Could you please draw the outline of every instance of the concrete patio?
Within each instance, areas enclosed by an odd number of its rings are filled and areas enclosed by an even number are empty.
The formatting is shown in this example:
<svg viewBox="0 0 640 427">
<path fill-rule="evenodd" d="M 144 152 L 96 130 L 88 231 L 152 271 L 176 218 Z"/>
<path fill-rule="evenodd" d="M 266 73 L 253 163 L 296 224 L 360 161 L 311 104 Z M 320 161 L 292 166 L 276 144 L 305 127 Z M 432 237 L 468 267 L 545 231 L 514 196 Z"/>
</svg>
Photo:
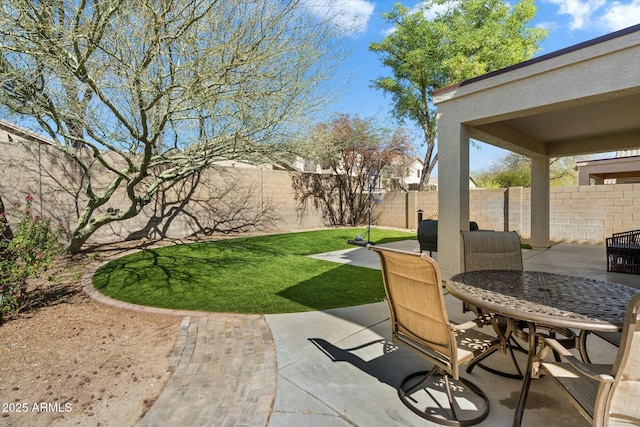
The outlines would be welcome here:
<svg viewBox="0 0 640 427">
<path fill-rule="evenodd" d="M 412 372 L 430 369 L 430 364 L 407 350 L 391 344 L 388 310 L 385 303 L 367 305 L 316 312 L 272 315 L 265 316 L 274 338 L 277 357 L 278 371 L 276 399 L 268 426 L 407 426 L 432 424 L 414 414 L 400 402 L 396 391 L 401 380 Z M 628 285 L 640 289 L 640 276 L 606 273 L 605 246 L 561 244 L 546 251 L 523 250 L 525 269 L 555 272 L 595 278 Z M 547 377 L 532 382 L 522 426 L 585 426 L 589 425 Z M 488 418 L 479 426 L 510 426 L 522 381 L 503 378 L 477 368 L 470 374 L 463 374 L 482 388 L 490 399 L 491 409 Z M 363 247 L 315 256 L 329 261 L 379 269 L 377 256 Z M 594 363 L 613 363 L 617 349 L 599 338 L 590 336 L 590 355 Z M 471 317 L 469 313 L 463 314 L 460 301 L 447 294 L 445 298 L 451 320 L 462 321 Z M 403 241 L 388 245 L 418 252 L 418 241 Z M 508 356 L 492 355 L 487 364 L 510 366 Z M 524 355 L 519 355 L 524 365 Z"/>
</svg>

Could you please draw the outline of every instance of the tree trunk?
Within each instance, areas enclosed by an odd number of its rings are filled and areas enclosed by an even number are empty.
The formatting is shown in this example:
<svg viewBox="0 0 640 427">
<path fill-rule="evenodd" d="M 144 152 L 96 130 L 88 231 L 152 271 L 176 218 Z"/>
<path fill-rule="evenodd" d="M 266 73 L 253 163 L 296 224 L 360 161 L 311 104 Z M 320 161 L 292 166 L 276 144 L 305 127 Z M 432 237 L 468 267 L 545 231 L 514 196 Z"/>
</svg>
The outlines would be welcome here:
<svg viewBox="0 0 640 427">
<path fill-rule="evenodd" d="M 2 234 L 1 238 L 4 240 L 13 240 L 13 234 L 8 222 L 4 215 L 0 215 L 0 230 L 2 230 Z M 3 201 L 0 195 L 0 213 L 4 213 L 6 212 Z M 2 250 L 0 247 L 0 251 Z M 1 251 L 0 255 L 2 255 Z"/>
<path fill-rule="evenodd" d="M 435 129 L 432 129 L 429 125 L 429 121 L 427 118 L 427 123 L 422 124 L 422 128 L 427 147 L 427 150 L 425 154 L 422 171 L 418 188 L 421 191 L 428 189 L 428 184 L 431 173 L 437 163 L 438 157 L 436 152 L 434 156 L 435 144 Z"/>
<path fill-rule="evenodd" d="M 90 236 L 90 235 L 83 236 L 79 235 L 81 236 L 75 236 L 71 237 L 65 248 L 66 253 L 74 254 L 80 252 L 83 244 L 87 241 Z"/>
</svg>

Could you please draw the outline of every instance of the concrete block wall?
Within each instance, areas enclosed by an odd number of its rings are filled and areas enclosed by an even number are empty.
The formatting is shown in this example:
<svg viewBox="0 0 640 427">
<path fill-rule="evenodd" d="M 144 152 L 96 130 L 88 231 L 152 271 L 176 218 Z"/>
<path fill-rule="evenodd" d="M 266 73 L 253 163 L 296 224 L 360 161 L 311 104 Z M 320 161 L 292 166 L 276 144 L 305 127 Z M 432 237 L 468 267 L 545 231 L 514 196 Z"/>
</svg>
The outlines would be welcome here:
<svg viewBox="0 0 640 427">
<path fill-rule="evenodd" d="M 508 188 L 508 193 L 507 195 L 508 199 L 506 203 L 508 212 L 507 215 L 507 230 L 512 231 L 516 231 L 519 235 L 530 234 L 529 217 L 525 223 L 524 217 L 529 211 L 524 204 L 529 193 L 525 196 L 525 190 L 521 187 Z M 526 233 L 522 232 L 526 229 Z"/>
<path fill-rule="evenodd" d="M 381 203 L 373 203 L 372 208 L 372 223 L 377 224 L 384 225 L 388 227 L 401 228 L 415 228 L 408 226 L 408 221 L 410 221 L 409 214 L 416 205 L 415 196 L 414 192 L 405 193 L 403 192 L 393 192 L 389 193 L 385 193 Z"/>
<path fill-rule="evenodd" d="M 14 215 L 16 211 L 11 207 L 15 203 L 25 206 L 25 196 L 30 195 L 35 197 L 32 207 L 33 214 L 52 219 L 56 223 L 61 223 L 65 226 L 72 223 L 77 219 L 75 199 L 75 195 L 70 189 L 76 186 L 81 172 L 67 159 L 54 154 L 48 146 L 41 144 L 21 144 L 16 142 L 2 141 L 0 148 L 0 195 L 9 214 Z M 19 218 L 9 217 L 10 224 L 17 222 Z M 83 197 L 81 192 L 77 197 Z"/>
<path fill-rule="evenodd" d="M 262 206 L 270 205 L 277 213 L 278 219 L 273 225 L 275 230 L 282 231 L 286 231 L 290 229 L 304 229 L 315 228 L 324 226 L 321 211 L 317 209 L 311 204 L 307 205 L 304 211 L 299 211 L 298 206 L 292 186 L 292 173 L 284 171 L 265 169 L 248 169 L 243 173 L 252 173 L 260 175 Z"/>
<path fill-rule="evenodd" d="M 252 221 L 259 216 L 264 231 L 283 231 L 322 227 L 324 222 L 320 211 L 311 204 L 303 211 L 299 211 L 292 187 L 292 175 L 288 172 L 268 169 L 231 167 L 218 167 L 170 186 L 162 192 L 134 218 L 112 223 L 99 229 L 88 242 L 95 244 L 145 237 L 155 238 L 162 236 L 177 238 L 189 236 L 197 232 L 208 232 L 215 227 L 230 229 Z M 64 158 L 48 144 L 35 144 L 3 141 L 0 153 L 0 165 L 2 172 L 0 183 L 0 194 L 8 211 L 14 211 L 11 207 L 14 202 L 25 204 L 24 198 L 27 194 L 36 196 L 33 207 L 34 213 L 61 223 L 68 230 L 72 229 L 78 216 L 75 199 L 84 197 L 82 192 L 76 194 L 69 189 L 78 187 L 80 174 L 74 163 Z M 129 203 L 123 193 L 116 193 L 104 208 L 125 209 Z M 96 192 L 107 186 L 107 181 L 98 179 L 94 184 Z M 9 219 L 13 226 L 19 219 L 19 215 L 12 215 Z"/>
<path fill-rule="evenodd" d="M 422 209 L 423 213 L 423 219 L 437 219 L 439 214 L 438 195 L 437 191 L 427 191 L 423 192 L 417 192 L 416 199 L 416 205 L 412 212 L 412 217 L 416 222 L 416 226 L 411 228 L 417 228 L 417 211 Z"/>
<path fill-rule="evenodd" d="M 469 210 L 470 214 L 469 219 L 476 222 L 481 229 L 498 230 L 507 230 L 509 226 L 508 221 L 508 209 L 506 209 L 506 205 L 509 199 L 509 190 L 505 189 L 492 189 L 480 190 L 474 189 L 470 191 Z"/>
<path fill-rule="evenodd" d="M 640 184 L 619 184 L 609 185 L 558 187 L 550 187 L 550 240 L 555 241 L 562 241 L 592 244 L 601 244 L 613 233 L 640 229 Z M 470 190 L 470 220 L 477 222 L 480 228 L 486 229 L 516 231 L 525 239 L 530 238 L 531 226 L 531 188 L 516 187 L 507 189 L 478 189 Z M 419 203 L 417 208 L 426 212 L 437 211 L 437 205 L 433 199 L 427 200 L 418 196 Z M 424 192 L 435 196 L 437 201 L 437 192 Z"/>
<path fill-rule="evenodd" d="M 429 191 L 425 192 L 418 192 L 418 200 L 420 203 L 419 209 L 421 205 L 424 211 L 423 215 L 424 219 L 437 219 L 439 213 L 438 196 L 437 191 Z"/>
<path fill-rule="evenodd" d="M 261 223 L 265 230 L 277 232 L 321 227 L 326 226 L 320 211 L 310 202 L 303 211 L 297 204 L 292 186 L 292 172 L 267 169 L 234 167 L 220 167 L 169 187 L 163 192 L 135 218 L 112 224 L 99 230 L 89 242 L 98 243 L 147 236 L 185 237 L 197 232 L 204 232 L 216 226 L 232 228 L 262 214 Z M 59 157 L 44 144 L 30 146 L 3 141 L 0 156 L 1 175 L 0 190 L 6 209 L 10 210 L 13 202 L 24 204 L 24 196 L 32 193 L 36 198 L 33 208 L 35 213 L 62 223 L 70 230 L 77 218 L 76 198 L 84 197 L 82 193 L 75 194 L 71 189 L 77 186 L 80 175 L 71 162 Z M 603 243 L 612 233 L 640 229 L 640 183 L 590 186 L 552 187 L 550 191 L 550 237 L 552 241 L 566 241 L 596 244 Z M 470 220 L 478 222 L 479 228 L 497 230 L 515 230 L 525 239 L 530 238 L 531 194 L 530 188 L 470 189 Z M 438 219 L 438 191 L 385 193 L 383 201 L 372 206 L 373 225 L 413 230 L 417 229 L 418 210 L 422 210 L 423 219 Z M 128 202 L 122 194 L 116 194 L 105 208 L 125 208 Z M 96 187 L 104 186 L 107 182 L 97 182 Z"/>
<path fill-rule="evenodd" d="M 619 184 L 615 185 L 603 185 L 564 187 L 552 188 L 550 195 L 550 232 L 552 240 L 588 243 L 603 243 L 612 233 L 640 229 L 640 184 Z"/>
</svg>

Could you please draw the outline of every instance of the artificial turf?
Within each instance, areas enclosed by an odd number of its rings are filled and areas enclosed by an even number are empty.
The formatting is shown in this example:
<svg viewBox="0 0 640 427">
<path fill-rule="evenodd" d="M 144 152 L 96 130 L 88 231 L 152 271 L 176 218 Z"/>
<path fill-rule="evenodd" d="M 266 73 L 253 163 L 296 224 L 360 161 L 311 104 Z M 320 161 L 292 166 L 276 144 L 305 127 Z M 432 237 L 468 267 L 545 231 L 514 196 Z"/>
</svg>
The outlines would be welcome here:
<svg viewBox="0 0 640 427">
<path fill-rule="evenodd" d="M 351 248 L 347 241 L 365 230 L 344 228 L 338 229 L 272 235 L 184 244 L 144 250 L 115 260 L 101 267 L 93 277 L 93 284 L 100 292 L 119 300 L 143 305 L 167 308 L 221 312 L 262 314 L 300 312 L 358 305 L 383 301 L 384 291 L 380 271 L 310 258 L 308 255 Z M 371 238 L 378 243 L 417 238 L 415 233 L 374 229 Z"/>
</svg>

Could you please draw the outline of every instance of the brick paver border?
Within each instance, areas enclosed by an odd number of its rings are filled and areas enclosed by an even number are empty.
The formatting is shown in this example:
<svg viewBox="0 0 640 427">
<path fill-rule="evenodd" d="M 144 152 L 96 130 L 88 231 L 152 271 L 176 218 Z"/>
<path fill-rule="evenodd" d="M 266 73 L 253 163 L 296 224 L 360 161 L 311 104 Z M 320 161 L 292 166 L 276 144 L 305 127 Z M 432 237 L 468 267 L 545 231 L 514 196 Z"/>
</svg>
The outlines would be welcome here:
<svg viewBox="0 0 640 427">
<path fill-rule="evenodd" d="M 116 300 L 97 291 L 92 284 L 92 276 L 106 262 L 86 272 L 82 279 L 82 290 L 93 300 L 114 308 L 154 315 L 183 317 L 175 347 L 167 362 L 167 369 L 173 373 L 160 396 L 137 425 L 143 427 L 174 425 L 223 426 L 267 426 L 275 398 L 277 375 L 277 369 L 274 340 L 264 316 L 169 309 L 143 306 Z"/>
</svg>

